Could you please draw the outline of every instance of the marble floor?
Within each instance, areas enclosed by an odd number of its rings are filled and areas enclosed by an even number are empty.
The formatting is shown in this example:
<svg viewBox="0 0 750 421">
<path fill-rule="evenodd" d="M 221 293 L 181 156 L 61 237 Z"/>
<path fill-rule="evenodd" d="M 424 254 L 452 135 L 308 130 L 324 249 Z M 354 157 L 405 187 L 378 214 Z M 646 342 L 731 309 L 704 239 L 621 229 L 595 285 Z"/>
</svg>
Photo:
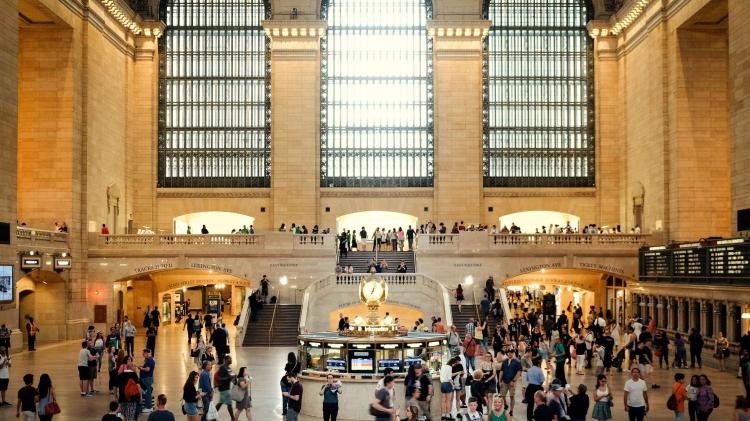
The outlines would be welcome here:
<svg viewBox="0 0 750 421">
<path fill-rule="evenodd" d="M 83 398 L 79 395 L 76 364 L 80 342 L 71 341 L 64 343 L 38 346 L 36 353 L 23 352 L 14 355 L 8 399 L 14 407 L 0 407 L 0 421 L 15 419 L 15 396 L 24 373 L 34 373 L 36 383 L 40 374 L 47 373 L 51 376 L 62 412 L 53 418 L 58 421 L 99 420 L 107 411 L 109 399 L 106 375 L 97 382 L 97 388 L 103 392 L 94 397 Z M 253 417 L 255 421 L 281 420 L 281 401 L 278 385 L 287 353 L 295 349 L 282 347 L 260 348 L 231 348 L 231 354 L 235 357 L 234 370 L 247 365 L 253 378 Z M 154 394 L 165 393 L 170 400 L 168 406 L 176 415 L 176 419 L 184 419 L 179 408 L 182 386 L 189 371 L 195 368 L 189 354 L 184 332 L 177 327 L 167 326 L 161 328 L 157 341 Z M 732 373 L 721 373 L 711 367 L 701 370 L 682 370 L 688 376 L 700 372 L 708 375 L 721 399 L 721 406 L 711 415 L 711 419 L 720 421 L 731 420 L 735 397 L 743 391 L 740 381 Z M 647 417 L 648 421 L 674 420 L 674 415 L 666 407 L 666 402 L 671 390 L 673 370 L 657 370 L 647 378 L 649 383 L 658 382 L 663 387 L 649 391 L 652 410 Z M 612 375 L 610 385 L 615 387 L 616 404 L 613 410 L 614 421 L 627 420 L 627 415 L 622 409 L 622 386 L 627 379 L 627 373 Z M 568 380 L 573 384 L 584 383 L 592 389 L 596 378 L 591 374 L 582 375 L 568 374 Z M 515 411 L 515 420 L 524 420 L 525 405 L 519 403 Z M 351 396 L 343 395 L 341 399 L 361 399 L 363 405 L 367 405 L 371 396 Z M 136 350 L 144 347 L 145 337 L 137 337 Z M 318 393 L 309 393 L 304 398 L 320 400 Z M 227 412 L 222 408 L 220 420 L 230 420 Z M 402 386 L 398 385 L 397 394 L 402 397 Z M 314 418 L 301 416 L 301 420 Z M 142 415 L 140 420 L 146 420 L 146 416 Z"/>
</svg>

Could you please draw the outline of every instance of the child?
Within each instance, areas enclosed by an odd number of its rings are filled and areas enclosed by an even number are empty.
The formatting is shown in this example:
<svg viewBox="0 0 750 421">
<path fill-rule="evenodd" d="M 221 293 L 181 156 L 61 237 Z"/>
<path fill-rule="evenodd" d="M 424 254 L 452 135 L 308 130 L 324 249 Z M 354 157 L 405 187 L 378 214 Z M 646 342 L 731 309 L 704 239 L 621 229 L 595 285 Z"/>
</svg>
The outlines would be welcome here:
<svg viewBox="0 0 750 421">
<path fill-rule="evenodd" d="M 478 404 L 477 398 L 471 397 L 468 402 L 468 409 L 465 417 L 467 421 L 481 421 L 484 419 L 482 413 L 477 410 Z"/>
</svg>

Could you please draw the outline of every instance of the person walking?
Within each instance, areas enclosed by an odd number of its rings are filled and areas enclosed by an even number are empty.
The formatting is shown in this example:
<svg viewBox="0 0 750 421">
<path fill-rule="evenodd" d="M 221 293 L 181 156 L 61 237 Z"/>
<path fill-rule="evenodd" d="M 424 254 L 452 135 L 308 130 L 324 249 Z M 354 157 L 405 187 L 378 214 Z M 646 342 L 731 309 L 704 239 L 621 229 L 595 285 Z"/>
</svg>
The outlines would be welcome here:
<svg viewBox="0 0 750 421">
<path fill-rule="evenodd" d="M 672 397 L 674 397 L 675 405 L 673 410 L 675 414 L 675 421 L 684 421 L 685 409 L 685 402 L 688 398 L 687 397 L 687 391 L 684 385 L 685 381 L 685 375 L 682 373 L 676 373 L 674 376 L 675 383 L 672 389 Z"/>
<path fill-rule="evenodd" d="M 90 372 L 89 367 L 89 361 L 95 361 L 96 357 L 92 355 L 88 348 L 88 341 L 82 341 L 79 353 L 77 365 L 79 375 L 80 387 L 80 394 L 82 397 L 87 396 L 93 396 L 89 391 Z"/>
<path fill-rule="evenodd" d="M 298 416 L 301 411 L 302 401 L 303 389 L 297 378 L 297 374 L 293 372 L 290 372 L 286 375 L 291 386 L 289 392 L 284 392 L 285 396 L 289 398 L 287 412 L 285 421 L 298 421 Z"/>
<path fill-rule="evenodd" d="M 690 346 L 691 362 L 690 368 L 694 368 L 696 361 L 698 365 L 698 368 L 702 368 L 702 360 L 701 355 L 704 344 L 703 338 L 699 331 L 691 327 L 690 332 L 688 337 L 688 341 Z"/>
<path fill-rule="evenodd" d="M 219 401 L 216 405 L 217 412 L 221 407 L 222 405 L 226 405 L 232 421 L 234 421 L 233 402 L 231 398 L 231 394 L 230 389 L 235 376 L 231 369 L 232 359 L 230 356 L 226 356 L 219 368 L 216 377 L 216 384 L 219 394 Z M 221 330 L 220 328 L 215 331 Z"/>
<path fill-rule="evenodd" d="M 110 401 L 109 408 L 109 412 L 103 416 L 102 415 L 101 421 L 123 421 L 121 417 L 118 414 L 119 409 L 120 407 L 118 401 Z"/>
<path fill-rule="evenodd" d="M 643 379 L 641 379 L 641 370 L 634 366 L 631 370 L 631 378 L 624 384 L 624 409 L 628 414 L 629 421 L 644 421 L 645 416 L 649 409 L 649 404 L 647 391 L 648 387 Z"/>
<path fill-rule="evenodd" d="M 136 367 L 131 358 L 129 358 L 122 372 L 118 377 L 118 382 L 119 396 L 118 401 L 122 410 L 123 416 L 123 421 L 137 421 L 139 414 L 137 409 L 142 397 L 142 390 L 140 386 L 138 377 L 136 373 Z"/>
<path fill-rule="evenodd" d="M 136 329 L 132 322 L 128 318 L 128 316 L 125 316 L 125 320 L 123 326 L 123 335 L 125 339 L 125 347 L 127 354 L 132 356 L 134 353 L 134 341 L 136 333 Z"/>
<path fill-rule="evenodd" d="M 579 384 L 577 388 L 577 393 L 569 397 L 568 415 L 571 421 L 585 421 L 590 404 L 589 398 L 587 394 L 587 388 L 585 384 Z"/>
<path fill-rule="evenodd" d="M 207 421 L 206 415 L 209 407 L 212 403 L 213 396 L 212 377 L 211 373 L 213 362 L 208 360 L 202 362 L 202 370 L 199 377 L 199 389 L 201 392 L 202 405 L 204 409 L 203 414 L 201 417 L 201 421 Z"/>
<path fill-rule="evenodd" d="M 501 372 L 499 386 L 499 394 L 505 398 L 508 394 L 510 403 L 510 414 L 512 417 L 515 404 L 516 386 L 521 374 L 521 362 L 516 358 L 514 349 L 509 349 L 506 354 L 507 358 L 501 363 Z"/>
<path fill-rule="evenodd" d="M 35 421 L 37 413 L 35 402 L 36 404 L 37 391 L 33 386 L 33 374 L 25 374 L 23 377 L 24 386 L 19 390 L 17 395 L 18 397 L 16 418 L 20 418 L 23 414 L 23 421 Z"/>
<path fill-rule="evenodd" d="M 137 367 L 140 374 L 140 384 L 142 388 L 144 404 L 142 412 L 149 413 L 153 411 L 153 402 L 152 398 L 154 377 L 155 361 L 151 354 L 151 350 L 146 347 L 143 351 L 144 362 L 142 366 Z"/>
<path fill-rule="evenodd" d="M 235 380 L 237 386 L 244 391 L 243 399 L 236 402 L 234 419 L 238 421 L 243 410 L 244 410 L 248 421 L 252 421 L 252 398 L 250 392 L 251 378 L 246 367 L 241 367 Z"/>
<path fill-rule="evenodd" d="M 26 327 L 28 342 L 28 351 L 35 351 L 35 344 L 37 335 L 39 331 L 38 325 L 35 322 L 33 317 L 27 316 L 27 320 Z"/>
<path fill-rule="evenodd" d="M 10 354 L 9 356 L 8 348 L 4 346 L 0 346 L 0 407 L 5 406 L 12 406 L 6 399 L 6 395 L 9 384 L 10 375 L 11 359 Z"/>
<path fill-rule="evenodd" d="M 688 405 L 688 413 L 690 421 L 697 421 L 697 399 L 698 391 L 700 387 L 700 380 L 698 375 L 692 375 L 690 381 L 690 382 L 686 388 L 687 393 Z"/>
<path fill-rule="evenodd" d="M 696 411 L 697 421 L 707 421 L 715 406 L 716 396 L 710 381 L 706 375 L 700 375 L 700 388 L 698 389 Z"/>
<path fill-rule="evenodd" d="M 187 330 L 188 336 L 187 340 L 188 342 L 189 347 L 191 346 L 192 342 L 192 337 L 194 333 L 194 320 L 192 316 L 192 313 L 188 313 L 188 316 L 185 322 L 183 327 L 183 331 Z"/>
<path fill-rule="evenodd" d="M 715 344 L 714 356 L 718 362 L 719 370 L 720 372 L 726 371 L 726 359 L 730 356 L 729 343 L 728 339 L 725 337 L 723 332 L 719 332 L 719 334 Z"/>
<path fill-rule="evenodd" d="M 383 387 L 376 391 L 374 400 L 370 404 L 372 412 L 376 412 L 375 421 L 392 421 L 398 418 L 399 410 L 392 404 L 392 394 L 395 384 L 393 376 L 388 375 L 383 378 Z"/>
<path fill-rule="evenodd" d="M 536 392 L 542 390 L 545 377 L 544 373 L 541 367 L 542 358 L 537 355 L 532 358 L 533 365 L 528 370 L 526 374 L 528 382 L 524 396 L 527 404 L 526 413 L 526 419 L 530 421 L 533 417 L 534 407 L 534 397 Z"/>
<path fill-rule="evenodd" d="M 479 347 L 476 341 L 473 337 L 471 333 L 467 333 L 463 342 L 464 356 L 466 360 L 466 368 L 468 372 L 472 372 L 476 368 L 475 359 Z"/>
<path fill-rule="evenodd" d="M 55 391 L 52 385 L 51 380 L 48 374 L 44 373 L 40 377 L 37 389 L 38 396 L 37 411 L 40 421 L 50 421 L 56 413 L 53 408 L 56 407 L 56 398 Z"/>
<path fill-rule="evenodd" d="M 613 396 L 608 387 L 608 378 L 603 374 L 597 375 L 597 381 L 596 388 L 594 392 L 594 398 L 595 402 L 592 414 L 592 419 L 600 421 L 607 421 L 612 419 L 611 408 L 613 404 Z"/>
<path fill-rule="evenodd" d="M 561 384 L 567 384 L 565 369 L 566 354 L 565 347 L 561 341 L 560 337 L 556 336 L 554 339 L 554 345 L 552 350 L 553 354 L 552 356 L 555 358 L 555 377 L 559 380 Z"/>
<path fill-rule="evenodd" d="M 199 421 L 200 419 L 197 403 L 202 396 L 202 392 L 198 392 L 196 385 L 198 381 L 199 373 L 195 371 L 191 371 L 183 387 L 183 393 L 182 397 L 183 403 L 183 410 L 187 417 L 187 421 Z"/>
<path fill-rule="evenodd" d="M 150 349 L 151 354 L 155 356 L 155 349 L 156 343 L 157 329 L 153 322 L 147 327 L 146 334 L 146 348 Z"/>
<path fill-rule="evenodd" d="M 155 411 L 149 414 L 147 421 L 175 421 L 174 414 L 166 408 L 167 401 L 167 397 L 164 393 L 157 396 L 157 407 Z"/>
<path fill-rule="evenodd" d="M 440 369 L 440 373 L 439 377 L 440 381 L 441 403 L 441 421 L 451 416 L 452 405 L 453 401 L 453 383 L 452 379 L 453 371 L 453 365 L 457 362 L 455 357 L 450 359 L 447 363 L 442 365 Z"/>
<path fill-rule="evenodd" d="M 319 393 L 323 398 L 323 421 L 336 421 L 339 409 L 339 396 L 342 392 L 341 381 L 334 381 L 334 378 L 332 374 L 327 374 L 326 383 L 322 385 Z"/>
</svg>

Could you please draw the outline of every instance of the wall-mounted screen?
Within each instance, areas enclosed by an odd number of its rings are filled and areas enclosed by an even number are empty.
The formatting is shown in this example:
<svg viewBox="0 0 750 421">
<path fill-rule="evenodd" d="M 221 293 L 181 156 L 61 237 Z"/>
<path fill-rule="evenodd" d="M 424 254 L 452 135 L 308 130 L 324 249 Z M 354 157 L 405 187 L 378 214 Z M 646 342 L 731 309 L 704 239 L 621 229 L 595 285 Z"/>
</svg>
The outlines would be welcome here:
<svg viewBox="0 0 750 421">
<path fill-rule="evenodd" d="M 374 373 L 375 365 L 375 352 L 371 350 L 349 350 L 349 372 L 354 373 Z"/>
<path fill-rule="evenodd" d="M 401 360 L 395 359 L 382 359 L 378 361 L 378 371 L 383 372 L 386 368 L 390 368 L 397 372 L 401 372 Z"/>
<path fill-rule="evenodd" d="M 343 372 L 346 371 L 346 363 L 344 360 L 340 359 L 328 359 L 326 364 L 328 370 L 334 370 Z"/>
<path fill-rule="evenodd" d="M 13 277 L 13 265 L 0 265 L 0 302 L 12 302 L 14 298 Z"/>
</svg>

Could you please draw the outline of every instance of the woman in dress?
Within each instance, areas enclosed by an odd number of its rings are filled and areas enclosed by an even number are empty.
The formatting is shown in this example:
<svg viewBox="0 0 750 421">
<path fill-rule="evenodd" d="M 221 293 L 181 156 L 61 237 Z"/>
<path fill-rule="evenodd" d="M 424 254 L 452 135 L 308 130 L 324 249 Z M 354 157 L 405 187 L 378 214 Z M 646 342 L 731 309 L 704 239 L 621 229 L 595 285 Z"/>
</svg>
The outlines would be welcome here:
<svg viewBox="0 0 750 421">
<path fill-rule="evenodd" d="M 482 378 L 485 402 L 489 402 L 489 396 L 497 391 L 497 375 L 492 355 L 490 352 L 486 352 L 483 359 L 478 365 L 482 372 Z"/>
<path fill-rule="evenodd" d="M 458 284 L 458 285 L 455 292 L 455 297 L 459 312 L 460 314 L 462 311 L 462 304 L 464 300 L 464 298 L 463 289 L 461 284 Z"/>
<path fill-rule="evenodd" d="M 728 358 L 730 353 L 729 350 L 729 343 L 723 332 L 719 332 L 719 337 L 715 343 L 715 358 L 717 359 L 719 367 L 719 371 L 726 371 L 726 358 Z"/>
<path fill-rule="evenodd" d="M 593 408 L 592 417 L 594 420 L 605 421 L 612 419 L 611 408 L 613 404 L 613 396 L 608 387 L 607 382 L 608 381 L 606 376 L 602 374 L 597 376 L 597 382 L 596 389 L 594 392 L 594 396 L 595 404 Z"/>
<path fill-rule="evenodd" d="M 54 414 L 46 414 L 47 405 L 56 401 L 55 391 L 51 383 L 51 380 L 48 374 L 44 373 L 40 377 L 37 389 L 38 394 L 36 398 L 37 400 L 37 411 L 40 421 L 51 421 Z"/>
<path fill-rule="evenodd" d="M 249 375 L 246 367 L 241 367 L 236 378 L 237 384 L 240 388 L 244 390 L 244 397 L 242 401 L 236 402 L 236 410 L 233 419 L 238 420 L 243 410 L 244 410 L 248 421 L 252 421 L 252 411 L 251 413 L 252 404 L 250 390 L 251 379 Z"/>
</svg>

